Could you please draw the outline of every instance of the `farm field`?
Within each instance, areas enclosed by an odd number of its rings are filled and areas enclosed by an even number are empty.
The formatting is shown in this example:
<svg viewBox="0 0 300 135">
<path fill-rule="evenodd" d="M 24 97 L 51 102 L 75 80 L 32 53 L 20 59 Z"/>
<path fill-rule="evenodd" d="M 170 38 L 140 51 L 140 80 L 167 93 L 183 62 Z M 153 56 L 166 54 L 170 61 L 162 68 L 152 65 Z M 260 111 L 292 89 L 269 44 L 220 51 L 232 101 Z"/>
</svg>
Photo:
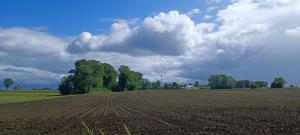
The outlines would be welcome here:
<svg viewBox="0 0 300 135">
<path fill-rule="evenodd" d="M 85 130 L 82 121 L 96 134 L 103 132 L 106 134 L 126 134 L 123 125 L 125 123 L 132 134 L 295 134 L 300 133 L 300 89 L 279 89 L 273 90 L 269 89 L 261 90 L 201 90 L 197 91 L 183 90 L 149 91 L 138 92 L 108 93 L 96 93 L 74 96 L 69 96 L 61 98 L 56 98 L 38 101 L 4 104 L 0 104 L 0 134 L 85 134 Z"/>
<path fill-rule="evenodd" d="M 52 98 L 57 97 L 60 95 L 58 91 L 52 90 L 27 90 L 19 91 L 5 90 L 1 90 L 0 93 L 0 104 L 9 103 L 19 102 L 32 101 L 39 100 L 48 99 Z"/>
</svg>

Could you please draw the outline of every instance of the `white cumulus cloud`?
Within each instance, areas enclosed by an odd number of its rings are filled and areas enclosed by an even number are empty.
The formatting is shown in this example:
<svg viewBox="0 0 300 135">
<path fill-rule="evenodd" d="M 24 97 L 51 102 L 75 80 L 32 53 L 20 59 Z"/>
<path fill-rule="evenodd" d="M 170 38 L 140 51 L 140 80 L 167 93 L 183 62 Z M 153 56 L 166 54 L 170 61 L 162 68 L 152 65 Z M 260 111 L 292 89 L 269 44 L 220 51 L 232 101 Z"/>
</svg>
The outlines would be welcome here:
<svg viewBox="0 0 300 135">
<path fill-rule="evenodd" d="M 269 81 L 273 78 L 280 75 L 285 76 L 289 82 L 298 84 L 297 79 L 297 74 L 300 64 L 297 62 L 300 56 L 300 19 L 300 1 L 292 0 L 234 0 L 223 8 L 215 8 L 208 10 L 205 22 L 198 22 L 194 21 L 191 14 L 200 12 L 195 9 L 188 13 L 181 13 L 175 10 L 167 12 L 162 12 L 152 16 L 146 17 L 139 23 L 123 20 L 118 20 L 112 24 L 107 33 L 93 34 L 89 32 L 83 32 L 70 40 L 66 38 L 60 37 L 43 32 L 22 28 L 16 28 L 0 29 L 0 57 L 2 60 L 0 64 L 12 66 L 14 70 L 5 70 L 16 77 L 15 68 L 20 72 L 29 72 L 18 68 L 25 69 L 29 68 L 34 70 L 28 76 L 32 77 L 35 74 L 45 74 L 58 81 L 58 77 L 72 67 L 74 60 L 83 58 L 99 60 L 103 62 L 111 63 L 116 67 L 122 64 L 128 65 L 133 69 L 142 72 L 145 77 L 153 80 L 160 79 L 160 74 L 164 75 L 165 80 L 170 81 L 190 81 L 199 80 L 205 83 L 209 75 L 219 73 L 225 73 L 230 74 L 240 79 L 251 79 L 255 80 L 260 79 Z M 39 76 L 38 80 L 43 80 L 47 81 L 47 77 L 43 78 Z M 213 9 L 216 15 L 210 14 Z"/>
</svg>

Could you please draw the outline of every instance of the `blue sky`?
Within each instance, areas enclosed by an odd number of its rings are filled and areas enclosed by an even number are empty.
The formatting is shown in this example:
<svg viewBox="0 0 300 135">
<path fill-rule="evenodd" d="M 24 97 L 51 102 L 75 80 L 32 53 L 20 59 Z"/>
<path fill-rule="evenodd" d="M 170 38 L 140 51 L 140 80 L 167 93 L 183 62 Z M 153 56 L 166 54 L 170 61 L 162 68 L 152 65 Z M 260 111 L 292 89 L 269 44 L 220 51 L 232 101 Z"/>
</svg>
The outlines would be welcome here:
<svg viewBox="0 0 300 135">
<path fill-rule="evenodd" d="M 207 78 L 213 74 L 228 74 L 237 79 L 264 80 L 270 82 L 276 77 L 281 76 L 285 77 L 289 84 L 300 85 L 299 76 L 300 40 L 300 1 L 290 0 L 183 0 L 121 0 L 117 1 L 91 0 L 87 1 L 79 0 L 28 0 L 24 1 L 16 0 L 0 0 L 0 79 L 11 76 L 17 84 L 28 88 L 33 87 L 56 87 L 60 80 L 73 66 L 74 61 L 82 58 L 98 60 L 102 62 L 110 63 L 117 68 L 124 63 L 133 69 L 144 74 L 144 77 L 153 81 L 159 79 L 162 73 L 165 81 L 175 81 L 185 83 L 197 81 L 207 84 Z"/>
<path fill-rule="evenodd" d="M 0 6 L 1 27 L 13 27 L 17 26 L 22 27 L 34 28 L 38 27 L 43 28 L 47 28 L 47 31 L 53 34 L 69 36 L 77 35 L 83 31 L 88 31 L 92 33 L 97 33 L 101 32 L 109 27 L 112 23 L 107 19 L 125 19 L 142 18 L 161 12 L 166 12 L 172 10 L 177 10 L 181 12 L 187 12 L 192 9 L 197 8 L 205 10 L 208 5 L 206 2 L 199 0 L 191 0 L 187 1 L 177 0 L 168 0 L 164 1 L 160 0 L 132 0 L 128 1 L 120 0 L 71 0 L 73 1 L 65 0 L 28 0 L 24 1 L 16 0 L 2 0 Z"/>
</svg>

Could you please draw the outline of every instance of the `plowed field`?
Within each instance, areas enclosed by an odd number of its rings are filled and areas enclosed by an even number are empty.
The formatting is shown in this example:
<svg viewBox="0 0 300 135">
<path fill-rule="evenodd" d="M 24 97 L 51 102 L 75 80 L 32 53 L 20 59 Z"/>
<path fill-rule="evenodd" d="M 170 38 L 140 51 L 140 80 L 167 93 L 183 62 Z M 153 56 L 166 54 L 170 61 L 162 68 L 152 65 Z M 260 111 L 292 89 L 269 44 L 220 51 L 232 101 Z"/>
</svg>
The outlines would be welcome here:
<svg viewBox="0 0 300 135">
<path fill-rule="evenodd" d="M 90 94 L 75 96 L 69 96 L 60 98 L 29 102 L 4 104 L 0 105 L 0 134 L 81 134 L 85 134 L 85 130 L 82 121 L 96 134 L 100 134 L 102 130 L 106 134 L 125 134 L 123 124 L 126 124 L 132 134 L 232 134 L 300 134 L 300 89 L 284 89 L 282 90 L 254 90 L 214 91 L 186 91 L 188 90 L 169 91 L 123 92 L 125 93 Z"/>
</svg>

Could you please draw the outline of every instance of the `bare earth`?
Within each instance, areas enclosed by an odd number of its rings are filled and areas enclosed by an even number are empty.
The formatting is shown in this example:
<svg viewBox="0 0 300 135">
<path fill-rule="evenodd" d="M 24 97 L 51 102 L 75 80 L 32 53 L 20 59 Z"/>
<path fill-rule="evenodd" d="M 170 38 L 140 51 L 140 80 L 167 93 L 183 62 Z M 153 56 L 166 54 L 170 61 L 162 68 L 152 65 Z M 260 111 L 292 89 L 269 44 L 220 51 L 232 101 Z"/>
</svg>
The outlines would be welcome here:
<svg viewBox="0 0 300 135">
<path fill-rule="evenodd" d="M 300 134 L 300 89 L 282 89 L 280 90 L 223 90 L 215 91 L 209 90 L 195 91 L 183 90 L 133 92 L 98 94 L 90 94 L 29 102 L 4 104 L 0 105 L 0 134 L 7 134 L 85 134 L 85 130 L 82 121 L 96 134 L 100 134 L 102 130 L 106 134 L 125 134 L 125 130 L 122 124 L 126 124 L 132 134 L 234 134 Z"/>
</svg>

